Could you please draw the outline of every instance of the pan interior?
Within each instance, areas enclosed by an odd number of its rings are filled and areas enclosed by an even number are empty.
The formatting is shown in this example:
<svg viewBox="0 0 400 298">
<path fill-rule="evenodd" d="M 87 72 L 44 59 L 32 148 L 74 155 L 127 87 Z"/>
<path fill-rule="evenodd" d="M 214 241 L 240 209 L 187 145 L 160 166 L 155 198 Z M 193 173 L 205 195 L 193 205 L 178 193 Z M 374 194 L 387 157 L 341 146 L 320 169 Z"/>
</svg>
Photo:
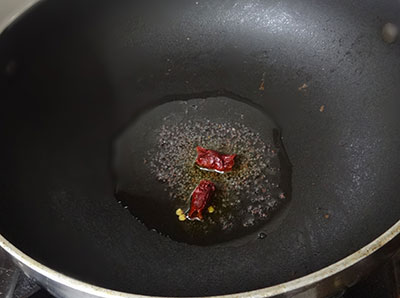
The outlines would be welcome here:
<svg viewBox="0 0 400 298">
<path fill-rule="evenodd" d="M 263 288 L 297 278 L 331 264 L 359 249 L 383 233 L 399 219 L 400 165 L 400 120 L 398 116 L 400 92 L 400 42 L 388 44 L 382 40 L 381 29 L 388 22 L 394 22 L 400 14 L 399 1 L 341 0 L 219 1 L 60 0 L 41 2 L 0 35 L 0 177 L 0 233 L 24 252 L 47 266 L 81 280 L 111 289 L 140 294 L 168 296 L 202 296 L 233 293 Z M 279 126 L 292 168 L 291 199 L 261 228 L 265 239 L 258 239 L 258 230 L 214 245 L 194 245 L 169 239 L 136 220 L 115 198 L 115 167 L 112 163 L 117 140 L 130 129 L 134 115 L 145 115 L 147 109 L 169 101 L 179 102 L 213 97 L 243 98 L 273 119 L 265 133 Z"/>
</svg>

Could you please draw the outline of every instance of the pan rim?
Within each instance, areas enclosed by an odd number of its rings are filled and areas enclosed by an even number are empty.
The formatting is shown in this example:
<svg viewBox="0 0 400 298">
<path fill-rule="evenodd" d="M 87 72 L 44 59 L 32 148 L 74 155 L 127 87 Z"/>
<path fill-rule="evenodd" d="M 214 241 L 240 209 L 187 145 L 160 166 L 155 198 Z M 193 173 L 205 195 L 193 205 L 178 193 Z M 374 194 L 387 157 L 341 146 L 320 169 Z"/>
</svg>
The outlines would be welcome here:
<svg viewBox="0 0 400 298">
<path fill-rule="evenodd" d="M 352 254 L 330 265 L 319 270 L 304 276 L 287 282 L 264 288 L 240 293 L 212 296 L 208 297 L 228 298 L 235 297 L 245 298 L 252 297 L 271 297 L 292 292 L 319 282 L 332 276 L 339 272 L 343 271 L 356 264 L 374 253 L 395 238 L 400 232 L 400 220 L 377 238 L 368 244 Z M 15 259 L 20 267 L 27 267 L 48 279 L 80 292 L 97 297 L 111 298 L 120 297 L 136 298 L 145 297 L 157 297 L 161 298 L 163 296 L 150 296 L 138 294 L 134 294 L 108 289 L 90 284 L 76 279 L 54 270 L 40 263 L 27 255 L 10 243 L 5 237 L 0 234 L 0 246 L 10 255 Z"/>
<path fill-rule="evenodd" d="M 254 297 L 258 298 L 265 297 L 271 297 L 293 292 L 300 289 L 308 287 L 347 269 L 373 254 L 400 234 L 400 220 L 374 240 L 357 251 L 338 261 L 317 271 L 293 280 L 265 288 L 239 293 L 214 296 L 209 297 L 227 298 L 236 297 L 245 298 Z M 47 279 L 65 286 L 71 289 L 90 295 L 107 298 L 118 297 L 136 298 L 145 297 L 163 297 L 159 296 L 150 296 L 137 294 L 133 294 L 109 289 L 93 285 L 68 276 L 42 264 L 29 256 L 17 248 L 2 235 L 0 233 L 0 247 L 11 256 L 14 258 L 19 267 L 26 267 L 38 273 Z M 0 21 L 0 35 L 16 20 L 25 13 L 42 0 L 25 0 L 22 4 L 11 1 L 15 7 L 5 7 L 9 10 L 4 19 Z"/>
</svg>

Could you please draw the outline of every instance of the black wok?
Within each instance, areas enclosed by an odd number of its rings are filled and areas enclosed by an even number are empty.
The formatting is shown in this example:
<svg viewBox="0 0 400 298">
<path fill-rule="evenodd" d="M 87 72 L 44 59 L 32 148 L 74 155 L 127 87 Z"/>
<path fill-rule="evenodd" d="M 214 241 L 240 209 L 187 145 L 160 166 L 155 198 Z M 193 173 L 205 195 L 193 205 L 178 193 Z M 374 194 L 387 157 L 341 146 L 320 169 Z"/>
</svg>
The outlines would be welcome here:
<svg viewBox="0 0 400 298">
<path fill-rule="evenodd" d="M 0 40 L 1 100 L 0 118 L 1 156 L 0 203 L 0 233 L 18 248 L 44 265 L 83 281 L 111 289 L 139 294 L 184 296 L 228 294 L 263 288 L 300 277 L 329 265 L 356 251 L 376 238 L 399 220 L 400 162 L 400 120 L 398 116 L 400 93 L 400 49 L 398 43 L 389 44 L 383 41 L 381 31 L 386 22 L 396 23 L 400 10 L 399 1 L 263 1 L 259 0 L 237 1 L 69 1 L 42 1 L 2 33 Z M 177 242 L 150 230 L 117 203 L 110 161 L 114 139 L 138 114 L 165 99 L 199 97 L 203 94 L 233 95 L 246 99 L 265 110 L 280 127 L 286 151 L 292 166 L 290 202 L 264 228 L 266 239 L 204 246 Z"/>
</svg>

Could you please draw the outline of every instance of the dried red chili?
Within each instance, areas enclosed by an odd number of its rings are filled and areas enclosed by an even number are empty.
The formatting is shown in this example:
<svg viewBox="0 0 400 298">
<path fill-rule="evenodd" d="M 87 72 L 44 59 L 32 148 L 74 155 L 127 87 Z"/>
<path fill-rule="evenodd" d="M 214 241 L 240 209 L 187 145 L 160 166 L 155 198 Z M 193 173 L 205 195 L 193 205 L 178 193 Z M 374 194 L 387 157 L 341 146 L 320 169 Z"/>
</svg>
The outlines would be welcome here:
<svg viewBox="0 0 400 298">
<path fill-rule="evenodd" d="M 200 220 L 204 219 L 202 213 L 205 208 L 209 202 L 212 196 L 216 189 L 216 188 L 213 182 L 206 180 L 202 180 L 198 185 L 193 192 L 191 196 L 191 205 L 187 217 L 192 220 L 196 219 Z"/>
<path fill-rule="evenodd" d="M 213 150 L 206 149 L 198 145 L 196 149 L 198 155 L 196 160 L 196 164 L 201 168 L 222 173 L 226 172 L 231 171 L 234 165 L 234 161 L 236 154 L 229 155 L 225 155 Z"/>
</svg>

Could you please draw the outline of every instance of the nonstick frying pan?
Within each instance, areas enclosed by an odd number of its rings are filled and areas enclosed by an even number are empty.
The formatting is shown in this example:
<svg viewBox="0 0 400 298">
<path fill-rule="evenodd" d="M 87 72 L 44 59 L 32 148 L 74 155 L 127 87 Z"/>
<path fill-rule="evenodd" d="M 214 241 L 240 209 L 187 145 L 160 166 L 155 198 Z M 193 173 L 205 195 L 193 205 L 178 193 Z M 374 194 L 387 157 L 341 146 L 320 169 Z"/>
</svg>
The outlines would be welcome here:
<svg viewBox="0 0 400 298">
<path fill-rule="evenodd" d="M 399 116 L 400 74 L 399 43 L 385 43 L 380 32 L 387 22 L 397 23 L 400 10 L 399 1 L 314 1 L 310 0 L 182 1 L 41 1 L 5 30 L 0 37 L 1 102 L 0 117 L 1 155 L 0 206 L 0 233 L 17 248 L 44 265 L 79 280 L 109 289 L 137 294 L 168 296 L 192 296 L 230 294 L 264 288 L 298 278 L 327 266 L 355 252 L 375 239 L 398 221 L 400 212 L 398 197 L 400 189 L 400 120 Z M 117 202 L 111 164 L 113 141 L 141 112 L 167 100 L 194 98 L 207 98 L 211 96 L 236 97 L 245 99 L 267 112 L 279 126 L 286 152 L 292 166 L 290 202 L 262 227 L 267 237 L 260 239 L 251 235 L 244 241 L 224 242 L 217 245 L 192 245 L 176 241 L 150 230 Z M 153 204 L 156 213 L 161 206 Z"/>
</svg>

